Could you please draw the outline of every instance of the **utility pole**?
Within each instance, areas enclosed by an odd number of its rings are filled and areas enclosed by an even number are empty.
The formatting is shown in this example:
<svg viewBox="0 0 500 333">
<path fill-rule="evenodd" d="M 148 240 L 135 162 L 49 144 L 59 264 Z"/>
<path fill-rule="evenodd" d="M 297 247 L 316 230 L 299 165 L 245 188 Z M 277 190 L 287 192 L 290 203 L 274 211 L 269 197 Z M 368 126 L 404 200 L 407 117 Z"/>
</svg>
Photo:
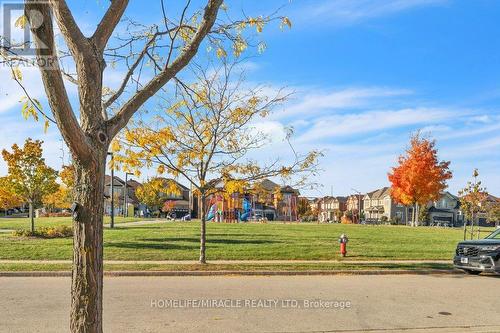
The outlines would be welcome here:
<svg viewBox="0 0 500 333">
<path fill-rule="evenodd" d="M 111 156 L 111 189 L 110 193 L 111 197 L 111 204 L 110 215 L 111 219 L 110 224 L 110 228 L 114 228 L 114 171 L 113 160 L 114 156 L 112 152 L 108 152 L 107 155 Z"/>
<path fill-rule="evenodd" d="M 193 212 L 193 190 L 192 183 L 190 182 L 189 199 L 189 212 L 190 218 L 192 218 Z"/>
<path fill-rule="evenodd" d="M 128 175 L 133 175 L 133 173 L 125 172 L 125 176 L 124 193 L 124 211 L 123 215 L 125 219 L 127 216 L 128 208 L 127 204 L 128 206 L 127 200 L 128 202 L 128 190 L 127 192 Z"/>
<path fill-rule="evenodd" d="M 358 194 L 358 223 L 360 222 L 361 216 L 361 192 L 355 189 L 351 188 L 354 192 Z"/>
</svg>

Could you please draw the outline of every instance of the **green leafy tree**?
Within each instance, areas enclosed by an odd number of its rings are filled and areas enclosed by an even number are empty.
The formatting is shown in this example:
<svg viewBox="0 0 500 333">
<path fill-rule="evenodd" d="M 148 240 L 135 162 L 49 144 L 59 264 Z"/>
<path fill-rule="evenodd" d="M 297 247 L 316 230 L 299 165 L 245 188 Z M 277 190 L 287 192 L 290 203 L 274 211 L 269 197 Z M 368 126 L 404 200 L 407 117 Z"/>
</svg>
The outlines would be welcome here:
<svg viewBox="0 0 500 333">
<path fill-rule="evenodd" d="M 12 152 L 5 150 L 2 151 L 2 155 L 8 167 L 8 180 L 12 186 L 12 191 L 29 205 L 29 214 L 31 221 L 31 231 L 35 232 L 34 215 L 34 208 L 41 203 L 44 196 L 54 193 L 60 188 L 56 181 L 58 173 L 53 169 L 47 166 L 43 157 L 42 141 L 37 140 L 33 141 L 30 137 L 25 141 L 23 149 L 16 144 L 12 145 Z"/>
</svg>

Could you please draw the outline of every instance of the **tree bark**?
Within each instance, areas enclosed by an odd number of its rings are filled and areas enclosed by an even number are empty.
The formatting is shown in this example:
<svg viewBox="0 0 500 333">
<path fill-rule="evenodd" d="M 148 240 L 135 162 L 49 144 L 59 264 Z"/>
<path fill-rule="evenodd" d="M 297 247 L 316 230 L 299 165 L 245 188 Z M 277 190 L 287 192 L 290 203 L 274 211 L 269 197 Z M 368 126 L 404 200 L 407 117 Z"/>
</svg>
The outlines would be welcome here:
<svg viewBox="0 0 500 333">
<path fill-rule="evenodd" d="M 103 227 L 104 183 L 106 150 L 100 147 L 94 151 L 97 155 L 94 163 L 81 163 L 75 160 L 76 174 L 75 201 L 78 205 L 73 217 L 74 239 L 74 248 L 71 297 L 71 332 L 102 332 L 102 303 L 103 281 Z"/>
<path fill-rule="evenodd" d="M 33 203 L 30 199 L 29 204 L 29 215 L 31 223 L 31 233 L 34 234 L 35 230 L 34 216 Z"/>
<path fill-rule="evenodd" d="M 412 209 L 411 222 L 411 227 L 414 227 L 415 217 L 415 205 L 412 205 Z"/>
<path fill-rule="evenodd" d="M 418 227 L 419 223 L 419 205 L 420 204 L 416 203 L 415 208 L 416 208 L 415 219 L 415 226 Z"/>
<path fill-rule="evenodd" d="M 205 194 L 200 194 L 201 200 L 201 222 L 200 243 L 200 253 L 199 262 L 203 264 L 207 263 L 206 262 L 206 227 L 205 198 L 206 200 Z"/>
</svg>

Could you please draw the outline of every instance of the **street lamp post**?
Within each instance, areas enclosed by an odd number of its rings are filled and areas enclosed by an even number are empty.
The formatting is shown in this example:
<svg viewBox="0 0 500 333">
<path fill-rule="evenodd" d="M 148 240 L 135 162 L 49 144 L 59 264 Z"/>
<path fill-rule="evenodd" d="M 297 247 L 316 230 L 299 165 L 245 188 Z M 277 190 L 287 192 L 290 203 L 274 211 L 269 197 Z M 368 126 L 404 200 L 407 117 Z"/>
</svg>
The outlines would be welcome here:
<svg viewBox="0 0 500 333">
<path fill-rule="evenodd" d="M 128 175 L 133 175 L 133 173 L 126 172 L 125 175 L 124 193 L 124 211 L 123 215 L 125 219 L 127 217 L 128 205 L 127 207 L 128 195 L 127 187 L 128 179 Z"/>
<path fill-rule="evenodd" d="M 361 192 L 355 189 L 351 188 L 354 192 L 358 194 L 358 223 L 360 223 L 361 213 Z"/>
<path fill-rule="evenodd" d="M 110 193 L 111 197 L 111 204 L 110 215 L 111 219 L 110 224 L 110 228 L 114 228 L 114 172 L 113 159 L 114 157 L 113 152 L 108 152 L 107 155 L 111 156 L 111 189 Z"/>
</svg>

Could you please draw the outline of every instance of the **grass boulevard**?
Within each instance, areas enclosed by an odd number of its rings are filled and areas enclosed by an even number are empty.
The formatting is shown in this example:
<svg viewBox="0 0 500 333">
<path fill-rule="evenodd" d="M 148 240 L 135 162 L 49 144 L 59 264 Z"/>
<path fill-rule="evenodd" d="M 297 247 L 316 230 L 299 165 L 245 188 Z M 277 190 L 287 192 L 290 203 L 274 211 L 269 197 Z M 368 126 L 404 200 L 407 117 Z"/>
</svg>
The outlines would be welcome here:
<svg viewBox="0 0 500 333">
<path fill-rule="evenodd" d="M 189 263 L 162 264 L 154 261 L 192 261 L 197 259 L 199 242 L 199 221 L 183 222 L 159 222 L 155 220 L 137 223 L 138 219 L 130 218 L 117 218 L 115 229 L 104 228 L 104 259 L 118 261 L 141 261 L 133 264 L 121 263 L 105 264 L 105 270 L 125 270 L 142 271 L 162 270 L 166 271 L 185 270 L 239 270 L 243 271 L 260 270 L 322 270 L 397 269 L 448 269 L 451 265 L 443 263 L 402 263 L 397 260 L 449 260 L 453 255 L 456 244 L 463 236 L 462 229 L 414 228 L 402 226 L 372 226 L 329 224 L 288 224 L 279 223 L 257 224 L 225 224 L 209 223 L 207 227 L 207 260 L 240 260 L 236 263 L 200 265 Z M 0 261 L 19 260 L 29 262 L 0 263 L 0 271 L 70 270 L 71 263 L 42 263 L 38 261 L 63 260 L 72 260 L 72 238 L 49 239 L 13 236 L 11 232 L 1 232 L 0 237 Z M 26 219 L 1 219 L 0 231 L 27 227 L 30 222 Z M 338 236 L 345 232 L 349 237 L 347 262 L 342 264 L 338 249 Z M 37 220 L 37 227 L 72 224 L 69 218 L 41 218 Z M 291 262 L 273 264 L 266 261 L 278 260 Z M 340 262 L 313 262 L 331 260 Z M 297 263 L 293 260 L 312 261 Z"/>
</svg>

